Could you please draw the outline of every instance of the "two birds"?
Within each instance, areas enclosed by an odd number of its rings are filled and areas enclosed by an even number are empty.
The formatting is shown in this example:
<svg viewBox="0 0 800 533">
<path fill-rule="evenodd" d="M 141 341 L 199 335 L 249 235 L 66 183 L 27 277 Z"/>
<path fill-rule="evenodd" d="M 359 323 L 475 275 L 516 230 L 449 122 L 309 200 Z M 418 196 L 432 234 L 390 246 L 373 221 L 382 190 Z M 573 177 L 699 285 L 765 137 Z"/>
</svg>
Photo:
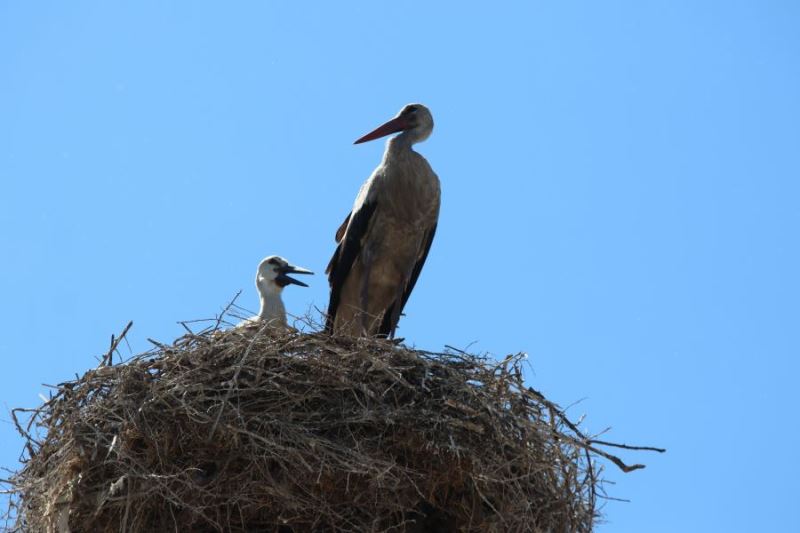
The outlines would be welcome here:
<svg viewBox="0 0 800 533">
<path fill-rule="evenodd" d="M 428 108 L 420 104 L 408 104 L 395 117 L 354 142 L 358 144 L 399 132 L 387 142 L 382 161 L 360 189 L 352 209 L 336 233 L 337 247 L 326 269 L 331 289 L 325 331 L 331 334 L 393 338 L 401 314 L 426 260 L 437 226 L 440 204 L 440 181 L 424 157 L 413 150 L 413 145 L 428 138 L 433 128 L 433 118 Z M 277 327 L 286 328 L 286 317 L 281 295 L 283 288 L 289 284 L 307 285 L 290 277 L 288 273 L 311 274 L 307 269 L 294 266 L 279 256 L 269 256 L 259 264 L 256 282 L 261 298 L 261 311 L 249 321 L 267 321 Z"/>
</svg>

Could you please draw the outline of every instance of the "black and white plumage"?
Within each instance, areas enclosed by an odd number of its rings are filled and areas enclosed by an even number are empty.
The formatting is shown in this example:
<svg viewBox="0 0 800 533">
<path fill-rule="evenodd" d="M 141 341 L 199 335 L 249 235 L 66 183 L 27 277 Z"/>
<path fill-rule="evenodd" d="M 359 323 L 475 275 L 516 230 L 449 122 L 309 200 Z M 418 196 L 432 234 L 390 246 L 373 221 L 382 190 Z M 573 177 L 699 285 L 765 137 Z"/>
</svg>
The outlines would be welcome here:
<svg viewBox="0 0 800 533">
<path fill-rule="evenodd" d="M 258 266 L 255 283 L 260 296 L 260 311 L 257 315 L 241 322 L 238 326 L 266 325 L 271 328 L 284 330 L 288 328 L 285 307 L 282 300 L 282 292 L 287 285 L 292 284 L 307 287 L 307 284 L 291 277 L 287 274 L 314 274 L 310 270 L 292 265 L 282 257 L 273 255 L 263 259 Z"/>
<path fill-rule="evenodd" d="M 338 245 L 326 270 L 331 287 L 326 326 L 327 332 L 355 336 L 380 336 L 393 337 L 402 311 L 416 283 L 429 251 L 437 226 L 440 204 L 440 184 L 438 178 L 425 158 L 411 148 L 414 144 L 425 140 L 433 130 L 433 118 L 428 108 L 420 104 L 408 104 L 394 118 L 358 140 L 356 144 L 401 131 L 387 142 L 382 162 L 362 186 L 357 196 L 352 210 L 336 233 Z"/>
</svg>

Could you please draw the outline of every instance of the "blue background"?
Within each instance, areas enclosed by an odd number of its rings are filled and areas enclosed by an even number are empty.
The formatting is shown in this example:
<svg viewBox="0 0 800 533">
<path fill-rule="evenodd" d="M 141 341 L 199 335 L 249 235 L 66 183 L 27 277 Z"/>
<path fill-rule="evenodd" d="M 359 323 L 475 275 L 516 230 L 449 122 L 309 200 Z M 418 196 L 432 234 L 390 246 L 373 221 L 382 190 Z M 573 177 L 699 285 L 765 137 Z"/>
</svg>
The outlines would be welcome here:
<svg viewBox="0 0 800 533">
<path fill-rule="evenodd" d="M 797 425 L 800 175 L 800 4 L 788 1 L 418 2 L 0 2 L 0 352 L 1 364 L 0 464 L 15 469 L 22 444 L 9 420 L 10 407 L 37 405 L 45 387 L 93 367 L 113 334 L 131 320 L 130 351 L 148 350 L 147 337 L 168 341 L 182 333 L 178 320 L 213 317 L 241 289 L 240 304 L 256 310 L 255 269 L 262 256 L 277 253 L 317 272 L 310 289 L 288 288 L 286 307 L 297 314 L 327 304 L 327 284 L 322 272 L 334 248 L 333 236 L 362 182 L 379 162 L 383 142 L 354 146 L 350 143 L 414 100 L 429 105 L 437 122 L 432 138 L 418 147 L 442 179 L 443 202 L 438 235 L 398 333 L 420 347 L 436 350 L 448 344 L 496 354 L 525 351 L 530 355 L 529 383 L 580 416 L 590 432 L 612 427 L 608 440 L 666 446 L 667 455 L 624 453 L 625 460 L 648 463 L 648 469 L 625 475 L 609 465 L 610 495 L 632 503 L 608 502 L 602 532 L 794 531 L 800 437 Z"/>
</svg>

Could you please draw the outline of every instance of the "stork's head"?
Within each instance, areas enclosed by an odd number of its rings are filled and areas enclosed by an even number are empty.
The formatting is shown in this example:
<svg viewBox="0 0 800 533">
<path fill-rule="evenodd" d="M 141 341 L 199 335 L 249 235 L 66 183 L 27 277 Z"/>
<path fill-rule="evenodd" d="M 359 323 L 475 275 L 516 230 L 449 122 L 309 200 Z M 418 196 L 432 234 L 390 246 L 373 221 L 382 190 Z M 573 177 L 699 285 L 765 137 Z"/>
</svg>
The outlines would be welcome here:
<svg viewBox="0 0 800 533">
<path fill-rule="evenodd" d="M 407 105 L 392 119 L 377 128 L 371 132 L 356 140 L 354 144 L 358 144 L 379 138 L 397 132 L 403 132 L 402 136 L 406 136 L 411 144 L 423 141 L 431 134 L 433 127 L 433 119 L 430 111 L 425 105 L 412 103 Z"/>
<path fill-rule="evenodd" d="M 284 287 L 290 284 L 294 284 L 307 287 L 308 285 L 287 275 L 291 273 L 300 274 L 314 274 L 310 270 L 292 265 L 287 260 L 282 257 L 274 255 L 264 258 L 258 266 L 256 281 L 256 285 L 260 293 L 281 292 Z"/>
</svg>

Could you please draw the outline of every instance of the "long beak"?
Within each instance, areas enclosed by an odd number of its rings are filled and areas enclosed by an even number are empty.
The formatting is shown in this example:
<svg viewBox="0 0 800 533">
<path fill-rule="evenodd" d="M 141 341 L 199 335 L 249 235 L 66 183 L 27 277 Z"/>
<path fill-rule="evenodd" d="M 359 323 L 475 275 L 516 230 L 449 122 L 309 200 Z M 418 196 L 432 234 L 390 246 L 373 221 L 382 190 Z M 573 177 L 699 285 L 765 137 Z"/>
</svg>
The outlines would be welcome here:
<svg viewBox="0 0 800 533">
<path fill-rule="evenodd" d="M 395 117 L 364 136 L 355 141 L 354 144 L 358 144 L 376 139 L 394 133 L 408 129 L 410 126 L 406 118 L 402 117 Z"/>
<path fill-rule="evenodd" d="M 288 273 L 301 274 L 313 274 L 313 272 L 304 268 L 291 265 L 286 265 L 288 266 L 279 269 L 279 273 L 275 280 L 282 287 L 291 284 L 300 285 L 298 286 L 308 287 L 308 285 L 287 275 Z"/>
</svg>

